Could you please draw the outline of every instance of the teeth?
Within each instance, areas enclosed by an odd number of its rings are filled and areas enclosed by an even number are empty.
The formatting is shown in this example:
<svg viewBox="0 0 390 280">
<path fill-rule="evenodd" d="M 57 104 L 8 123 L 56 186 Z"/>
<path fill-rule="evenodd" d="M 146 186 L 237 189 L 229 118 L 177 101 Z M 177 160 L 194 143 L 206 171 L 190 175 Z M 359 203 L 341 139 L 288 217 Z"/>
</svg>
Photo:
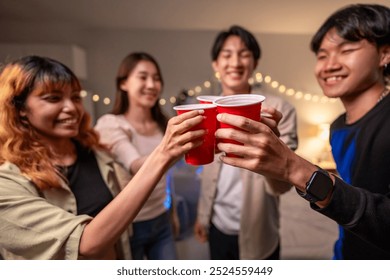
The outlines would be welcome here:
<svg viewBox="0 0 390 280">
<path fill-rule="evenodd" d="M 68 124 L 73 124 L 77 123 L 77 120 L 75 119 L 66 119 L 58 121 L 61 123 Z"/>
<path fill-rule="evenodd" d="M 332 76 L 334 77 L 329 77 L 325 79 L 327 82 L 337 81 L 342 79 L 342 77 L 340 76 Z"/>
<path fill-rule="evenodd" d="M 236 72 L 233 72 L 229 74 L 234 77 L 238 77 L 241 76 L 241 73 Z"/>
</svg>

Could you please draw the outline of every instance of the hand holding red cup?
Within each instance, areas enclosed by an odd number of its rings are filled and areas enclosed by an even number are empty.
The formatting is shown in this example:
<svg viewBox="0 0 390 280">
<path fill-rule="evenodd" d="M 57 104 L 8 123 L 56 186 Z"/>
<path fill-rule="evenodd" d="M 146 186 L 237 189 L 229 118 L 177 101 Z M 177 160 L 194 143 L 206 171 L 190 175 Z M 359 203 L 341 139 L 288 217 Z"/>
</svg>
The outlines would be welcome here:
<svg viewBox="0 0 390 280">
<path fill-rule="evenodd" d="M 261 118 L 261 109 L 262 103 L 265 99 L 265 97 L 261 95 L 253 94 L 237 94 L 218 98 L 214 103 L 217 107 L 217 113 L 227 113 L 235 115 L 239 115 L 259 122 Z M 239 128 L 220 122 L 218 122 L 218 128 L 230 128 L 239 129 Z M 242 145 L 242 143 L 233 140 L 225 139 L 220 139 L 221 142 L 226 143 L 230 143 Z M 235 155 L 229 154 L 227 156 L 235 157 Z"/>
<path fill-rule="evenodd" d="M 185 154 L 185 160 L 188 164 L 195 165 L 202 165 L 210 163 L 214 160 L 215 139 L 216 123 L 216 105 L 212 104 L 189 104 L 185 105 L 180 105 L 173 108 L 177 113 L 179 115 L 185 112 L 193 110 L 204 110 L 204 120 L 199 124 L 190 129 L 193 130 L 206 129 L 207 133 L 203 137 L 203 144 L 191 150 Z"/>
</svg>

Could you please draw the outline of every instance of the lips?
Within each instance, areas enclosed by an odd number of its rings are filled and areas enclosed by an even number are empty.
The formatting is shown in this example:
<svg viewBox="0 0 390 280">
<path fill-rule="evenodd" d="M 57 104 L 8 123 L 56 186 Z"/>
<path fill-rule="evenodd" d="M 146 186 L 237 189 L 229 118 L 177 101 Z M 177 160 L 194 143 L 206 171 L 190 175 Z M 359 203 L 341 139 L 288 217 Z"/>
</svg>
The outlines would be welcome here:
<svg viewBox="0 0 390 280">
<path fill-rule="evenodd" d="M 145 96 L 156 98 L 158 95 L 157 93 L 151 92 L 143 92 L 142 94 Z"/>
</svg>

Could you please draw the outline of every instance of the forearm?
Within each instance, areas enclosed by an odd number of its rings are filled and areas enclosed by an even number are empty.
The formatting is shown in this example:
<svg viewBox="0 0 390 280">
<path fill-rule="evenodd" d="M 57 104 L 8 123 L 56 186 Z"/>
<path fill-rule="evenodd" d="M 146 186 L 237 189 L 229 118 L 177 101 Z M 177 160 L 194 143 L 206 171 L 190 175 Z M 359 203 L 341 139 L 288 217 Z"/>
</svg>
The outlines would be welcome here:
<svg viewBox="0 0 390 280">
<path fill-rule="evenodd" d="M 361 238 L 389 252 L 390 250 L 390 239 L 388 238 L 390 230 L 390 219 L 388 218 L 390 213 L 390 200 L 389 196 L 373 193 L 360 188 L 354 187 L 337 178 L 332 196 L 327 206 L 322 209 L 316 205 L 312 205 L 313 209 L 330 218 L 335 221 L 349 231 L 357 235 Z"/>
<path fill-rule="evenodd" d="M 148 156 L 143 156 L 133 161 L 130 167 L 130 173 L 133 175 L 137 173 L 146 160 Z"/>
</svg>

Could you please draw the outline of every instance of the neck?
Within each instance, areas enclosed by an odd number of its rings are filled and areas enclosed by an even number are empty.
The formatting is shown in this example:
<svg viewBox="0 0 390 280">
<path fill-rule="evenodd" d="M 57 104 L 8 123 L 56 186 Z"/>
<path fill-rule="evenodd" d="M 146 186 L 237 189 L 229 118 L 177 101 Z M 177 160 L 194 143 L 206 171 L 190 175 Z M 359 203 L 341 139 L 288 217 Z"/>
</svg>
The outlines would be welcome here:
<svg viewBox="0 0 390 280">
<path fill-rule="evenodd" d="M 158 129 L 158 125 L 156 121 L 152 118 L 152 116 L 150 108 L 142 108 L 138 107 L 133 109 L 128 110 L 125 116 L 127 120 L 139 134 L 143 135 L 148 136 L 154 135 Z"/>
<path fill-rule="evenodd" d="M 63 166 L 67 166 L 71 165 L 75 162 L 77 158 L 77 154 L 75 144 L 69 139 L 64 139 L 66 140 L 51 142 L 46 144 L 50 149 L 53 154 L 54 158 L 52 159 L 55 165 Z"/>
<path fill-rule="evenodd" d="M 150 108 L 134 107 L 135 108 L 131 108 L 124 114 L 127 119 L 131 122 L 140 123 L 146 123 L 153 122 L 153 120 Z"/>
<path fill-rule="evenodd" d="M 381 101 L 384 97 L 388 95 L 389 90 L 384 87 L 379 88 L 381 89 L 375 89 L 350 97 L 345 97 L 341 99 L 342 102 L 346 110 L 346 123 L 349 124 L 353 123 L 357 121 L 367 114 L 371 110 L 375 107 L 377 103 Z"/>
</svg>

